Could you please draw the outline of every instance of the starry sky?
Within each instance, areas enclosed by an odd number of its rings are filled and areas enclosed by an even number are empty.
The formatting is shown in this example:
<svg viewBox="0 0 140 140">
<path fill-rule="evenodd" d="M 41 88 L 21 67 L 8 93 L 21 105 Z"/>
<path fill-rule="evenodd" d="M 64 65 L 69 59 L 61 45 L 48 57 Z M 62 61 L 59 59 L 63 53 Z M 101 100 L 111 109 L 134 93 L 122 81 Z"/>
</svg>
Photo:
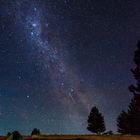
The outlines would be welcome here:
<svg viewBox="0 0 140 140">
<path fill-rule="evenodd" d="M 130 69 L 134 67 L 133 60 L 134 51 L 140 35 L 140 0 L 114 0 L 62 0 L 0 0 L 0 135 L 4 135 L 9 131 L 17 130 L 24 134 L 30 134 L 32 129 L 36 127 L 40 129 L 42 133 L 55 134 L 53 133 L 85 134 L 90 133 L 86 130 L 87 124 L 87 118 L 92 106 L 96 105 L 104 116 L 106 126 L 107 130 L 112 130 L 116 133 L 116 118 L 122 109 L 126 109 L 132 96 L 127 87 L 134 82 Z"/>
</svg>

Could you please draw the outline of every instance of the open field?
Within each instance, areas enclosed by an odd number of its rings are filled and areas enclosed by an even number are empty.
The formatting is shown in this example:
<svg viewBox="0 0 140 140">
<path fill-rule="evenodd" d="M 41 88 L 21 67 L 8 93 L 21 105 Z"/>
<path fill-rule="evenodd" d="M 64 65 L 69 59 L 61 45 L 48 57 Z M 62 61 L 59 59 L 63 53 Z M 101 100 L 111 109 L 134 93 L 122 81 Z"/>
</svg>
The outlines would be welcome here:
<svg viewBox="0 0 140 140">
<path fill-rule="evenodd" d="M 24 140 L 140 140 L 140 136 L 126 136 L 114 135 L 110 136 L 104 135 L 100 136 L 94 135 L 40 135 L 42 136 L 32 137 L 23 137 Z M 0 137 L 0 140 L 5 140 L 6 137 Z"/>
<path fill-rule="evenodd" d="M 38 137 L 31 137 L 33 138 L 29 137 L 24 137 L 24 140 L 32 140 L 30 139 L 37 140 L 140 140 L 140 136 L 126 136 L 114 135 L 110 136 L 104 135 L 105 136 L 101 135 L 103 136 L 91 135 L 42 135 Z"/>
</svg>

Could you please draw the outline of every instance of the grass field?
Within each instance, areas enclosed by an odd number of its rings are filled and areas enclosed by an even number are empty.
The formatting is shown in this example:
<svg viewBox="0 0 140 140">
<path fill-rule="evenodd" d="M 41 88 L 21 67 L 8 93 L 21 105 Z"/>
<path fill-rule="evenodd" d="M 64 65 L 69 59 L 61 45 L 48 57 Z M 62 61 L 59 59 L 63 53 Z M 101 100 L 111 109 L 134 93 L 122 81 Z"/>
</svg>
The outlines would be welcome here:
<svg viewBox="0 0 140 140">
<path fill-rule="evenodd" d="M 140 136 L 127 136 L 113 135 L 109 136 L 105 135 L 104 136 L 90 135 L 43 135 L 39 137 L 32 137 L 34 138 L 28 137 L 27 137 L 23 139 L 29 140 L 33 139 L 48 140 L 140 140 Z"/>
<path fill-rule="evenodd" d="M 28 137 L 23 137 L 24 140 L 140 140 L 140 136 L 127 136 L 113 135 L 109 136 L 105 135 L 100 136 L 94 135 L 40 135 L 42 136 Z M 0 140 L 4 140 L 7 138 L 5 137 L 0 137 Z"/>
</svg>

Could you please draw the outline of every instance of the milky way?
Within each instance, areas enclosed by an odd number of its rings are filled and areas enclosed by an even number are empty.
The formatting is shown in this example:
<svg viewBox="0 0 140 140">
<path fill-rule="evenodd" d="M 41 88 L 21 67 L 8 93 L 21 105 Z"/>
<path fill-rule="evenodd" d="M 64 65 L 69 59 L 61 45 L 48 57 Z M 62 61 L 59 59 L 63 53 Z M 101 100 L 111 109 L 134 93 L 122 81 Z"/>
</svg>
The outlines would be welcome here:
<svg viewBox="0 0 140 140">
<path fill-rule="evenodd" d="M 84 81 L 82 77 L 80 77 L 73 66 L 69 64 L 68 52 L 65 47 L 66 45 L 61 46 L 62 42 L 61 43 L 61 38 L 55 37 L 55 33 L 49 32 L 49 22 L 47 16 L 43 18 L 43 13 L 46 13 L 39 6 L 38 2 L 36 0 L 31 6 L 29 2 L 19 2 L 13 4 L 15 8 L 17 3 L 17 7 L 18 11 L 16 14 L 16 19 L 15 17 L 16 22 L 23 31 L 26 36 L 27 42 L 29 45 L 31 52 L 28 56 L 33 60 L 35 64 L 41 71 L 38 71 L 39 79 L 33 79 L 37 80 L 33 86 L 32 83 L 28 83 L 31 87 L 31 93 L 27 93 L 26 97 L 32 102 L 35 100 L 32 98 L 33 94 L 37 94 L 41 102 L 43 102 L 43 108 L 48 106 L 47 100 L 55 100 L 55 105 L 49 103 L 50 112 L 47 111 L 48 116 L 43 117 L 38 120 L 45 122 L 49 122 L 52 120 L 54 124 L 56 123 L 55 128 L 58 132 L 62 133 L 60 127 L 66 127 L 67 129 L 67 124 L 64 124 L 63 121 L 64 120 L 71 123 L 71 127 L 76 127 L 76 122 L 82 119 L 83 123 L 79 124 L 78 127 L 82 126 L 85 122 L 87 117 L 85 118 L 90 108 L 89 107 L 91 106 L 88 94 L 85 87 L 84 92 L 82 90 L 83 83 Z M 33 106 L 35 108 L 35 112 L 40 112 L 40 108 L 37 103 L 33 103 Z M 27 8 L 27 12 L 21 10 L 23 5 Z M 48 89 L 48 83 L 51 88 L 52 89 Z M 56 111 L 61 113 L 57 113 L 57 116 L 54 112 Z M 21 81 L 23 76 L 19 76 Z M 59 104 L 60 109 L 56 109 Z M 68 112 L 65 114 L 62 112 L 64 111 Z M 24 114 L 26 118 L 29 115 Z M 51 37 L 51 34 L 54 34 L 54 36 Z M 22 86 L 25 88 L 25 85 Z M 34 87 L 35 85 L 35 89 L 33 89 Z M 49 83 L 48 81 L 49 78 Z M 86 96 L 85 94 L 86 91 Z"/>
<path fill-rule="evenodd" d="M 123 3 L 120 1 L 112 3 L 108 0 L 109 4 L 106 2 L 100 2 L 89 0 L 86 1 L 82 0 L 77 1 L 71 0 L 64 0 L 60 1 L 54 0 L 20 0 L 8 1 L 1 0 L 0 11 L 0 29 L 1 33 L 0 40 L 0 89 L 0 134 L 4 134 L 8 132 L 16 129 L 20 131 L 24 134 L 29 134 L 33 127 L 41 128 L 42 133 L 89 133 L 86 129 L 87 125 L 87 121 L 88 114 L 92 106 L 97 105 L 105 117 L 107 128 L 116 131 L 115 121 L 118 114 L 122 109 L 126 107 L 129 102 L 131 95 L 127 92 L 127 87 L 131 82 L 132 77 L 130 71 L 134 48 L 139 35 L 137 34 L 135 40 L 133 36 L 137 30 L 135 25 L 140 25 L 137 22 L 137 15 L 136 11 L 138 3 Z M 131 40 L 129 34 L 131 34 Z"/>
<path fill-rule="evenodd" d="M 32 6 L 28 8 L 32 10 L 28 13 L 32 13 L 31 15 L 29 14 L 25 15 L 25 22 L 23 18 L 23 26 L 25 26 L 25 31 L 28 37 L 30 43 L 31 40 L 31 43 L 35 44 L 36 49 L 35 52 L 38 56 L 40 58 L 36 60 L 43 63 L 40 65 L 43 70 L 43 75 L 40 75 L 43 77 L 46 73 L 49 77 L 50 81 L 53 88 L 51 91 L 54 96 L 59 96 L 56 98 L 60 98 L 61 102 L 64 103 L 63 99 L 64 97 L 64 100 L 68 100 L 69 97 L 71 101 L 71 102 L 65 104 L 67 109 L 67 106 L 71 106 L 71 104 L 73 104 L 77 102 L 73 96 L 76 96 L 77 100 L 78 100 L 82 103 L 84 103 L 82 107 L 84 107 L 84 108 L 89 105 L 85 102 L 87 101 L 86 96 L 82 97 L 83 95 L 82 91 L 80 91 L 81 82 L 82 82 L 78 74 L 74 73 L 73 68 L 74 67 L 67 64 L 68 62 L 67 54 L 68 52 L 64 49 L 66 48 L 61 48 L 61 44 L 60 44 L 54 41 L 57 40 L 62 40 L 58 38 L 51 38 L 49 41 L 49 34 L 50 33 L 45 33 L 45 37 L 43 34 L 44 29 L 47 32 L 48 28 L 49 28 L 49 24 L 46 18 L 46 22 L 42 22 L 41 15 L 42 12 L 43 14 L 43 11 L 39 11 L 38 8 Z M 42 84 L 46 84 L 44 80 Z M 86 100 L 85 101 L 82 101 L 82 100 Z"/>
</svg>

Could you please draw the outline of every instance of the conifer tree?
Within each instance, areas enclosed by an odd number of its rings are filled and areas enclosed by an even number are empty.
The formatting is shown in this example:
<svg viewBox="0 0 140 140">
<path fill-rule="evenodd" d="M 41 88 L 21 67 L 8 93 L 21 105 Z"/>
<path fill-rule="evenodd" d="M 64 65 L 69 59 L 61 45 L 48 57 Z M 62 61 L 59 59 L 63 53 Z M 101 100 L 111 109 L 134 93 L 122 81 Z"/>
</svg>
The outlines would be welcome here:
<svg viewBox="0 0 140 140">
<path fill-rule="evenodd" d="M 137 46 L 137 50 L 135 51 L 134 58 L 135 68 L 131 70 L 133 74 L 135 80 L 137 81 L 135 85 L 130 85 L 129 87 L 129 91 L 133 93 L 133 96 L 129 105 L 128 110 L 127 112 L 123 113 L 120 114 L 117 120 L 118 132 L 122 133 L 123 134 L 129 134 L 136 135 L 140 135 L 140 41 L 139 41 Z M 127 128 L 126 125 L 126 121 L 127 123 Z"/>
<path fill-rule="evenodd" d="M 90 115 L 88 117 L 88 125 L 87 129 L 92 132 L 95 133 L 100 133 L 105 131 L 105 126 L 104 119 L 102 115 L 99 111 L 97 107 L 93 107 L 91 110 Z"/>
<path fill-rule="evenodd" d="M 130 132 L 129 128 L 130 129 L 129 125 L 130 127 L 129 122 L 128 117 L 129 119 L 128 114 L 128 113 L 124 111 L 122 111 L 119 116 L 118 115 L 117 122 L 118 132 L 124 134 L 129 134 Z"/>
</svg>

